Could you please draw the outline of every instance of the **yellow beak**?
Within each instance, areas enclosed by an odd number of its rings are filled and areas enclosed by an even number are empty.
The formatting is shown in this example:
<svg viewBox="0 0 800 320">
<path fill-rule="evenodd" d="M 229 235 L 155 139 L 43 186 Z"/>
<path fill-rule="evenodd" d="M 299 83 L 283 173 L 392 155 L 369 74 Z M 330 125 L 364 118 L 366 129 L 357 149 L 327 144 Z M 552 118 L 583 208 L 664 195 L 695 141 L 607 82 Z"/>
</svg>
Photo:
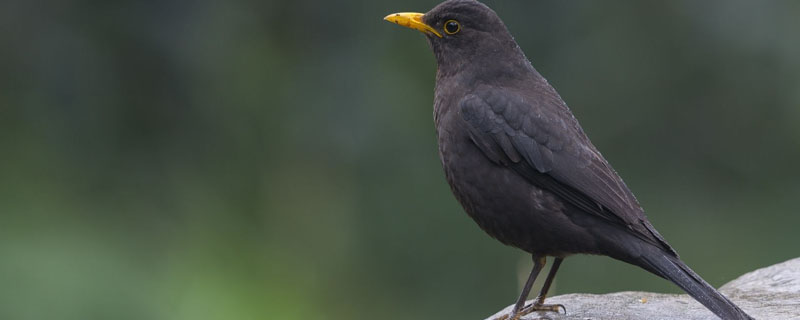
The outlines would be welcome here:
<svg viewBox="0 0 800 320">
<path fill-rule="evenodd" d="M 421 31 L 421 32 L 433 34 L 441 38 L 443 36 L 432 27 L 422 22 L 422 18 L 424 14 L 420 13 L 406 12 L 401 13 L 394 13 L 389 15 L 384 18 L 384 20 L 403 26 Z"/>
</svg>

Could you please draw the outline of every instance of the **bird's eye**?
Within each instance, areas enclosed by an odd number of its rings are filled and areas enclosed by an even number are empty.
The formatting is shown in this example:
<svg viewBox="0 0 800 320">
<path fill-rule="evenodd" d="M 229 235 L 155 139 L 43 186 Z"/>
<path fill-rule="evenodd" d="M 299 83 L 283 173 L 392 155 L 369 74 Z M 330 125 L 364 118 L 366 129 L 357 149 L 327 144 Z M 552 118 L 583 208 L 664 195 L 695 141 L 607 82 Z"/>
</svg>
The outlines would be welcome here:
<svg viewBox="0 0 800 320">
<path fill-rule="evenodd" d="M 458 22 L 454 20 L 449 20 L 445 22 L 444 27 L 444 31 L 448 34 L 455 34 L 459 32 L 461 28 L 459 22 Z"/>
</svg>

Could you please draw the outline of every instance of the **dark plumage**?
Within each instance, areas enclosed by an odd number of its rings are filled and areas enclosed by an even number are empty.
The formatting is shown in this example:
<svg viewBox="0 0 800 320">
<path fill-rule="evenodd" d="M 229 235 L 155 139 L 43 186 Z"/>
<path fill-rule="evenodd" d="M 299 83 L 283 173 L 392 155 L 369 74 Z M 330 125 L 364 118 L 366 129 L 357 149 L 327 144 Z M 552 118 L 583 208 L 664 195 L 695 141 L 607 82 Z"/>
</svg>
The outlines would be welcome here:
<svg viewBox="0 0 800 320">
<path fill-rule="evenodd" d="M 448 181 L 458 201 L 483 230 L 503 243 L 530 252 L 534 259 L 534 268 L 511 316 L 515 318 L 534 310 L 558 311 L 560 306 L 543 305 L 546 293 L 561 261 L 570 254 L 594 254 L 605 255 L 643 268 L 676 284 L 722 319 L 752 319 L 702 279 L 680 260 L 677 254 L 649 222 L 632 193 L 587 137 L 561 97 L 532 66 L 495 12 L 479 2 L 470 0 L 449 0 L 424 14 L 404 13 L 386 16 L 386 20 L 425 32 L 438 64 L 436 79 L 434 116 L 441 160 Z M 523 307 L 531 285 L 548 255 L 557 259 L 535 304 Z"/>
</svg>

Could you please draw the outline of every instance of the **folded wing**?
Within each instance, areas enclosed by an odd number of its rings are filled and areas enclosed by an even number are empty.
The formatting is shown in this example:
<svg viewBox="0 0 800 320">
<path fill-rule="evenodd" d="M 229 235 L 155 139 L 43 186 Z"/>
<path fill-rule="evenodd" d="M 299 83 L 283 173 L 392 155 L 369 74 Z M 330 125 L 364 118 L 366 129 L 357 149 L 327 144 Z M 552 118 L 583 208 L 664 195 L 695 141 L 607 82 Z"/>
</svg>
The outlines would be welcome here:
<svg viewBox="0 0 800 320">
<path fill-rule="evenodd" d="M 480 88 L 460 101 L 459 110 L 463 118 L 468 124 L 472 141 L 495 163 L 512 168 L 530 182 L 561 197 L 587 213 L 596 215 L 612 223 L 622 225 L 641 238 L 663 248 L 668 252 L 677 256 L 674 251 L 649 223 L 634 196 L 618 175 L 591 143 L 570 111 L 554 90 L 549 87 L 540 89 L 536 97 L 526 97 L 525 94 L 504 89 Z"/>
</svg>

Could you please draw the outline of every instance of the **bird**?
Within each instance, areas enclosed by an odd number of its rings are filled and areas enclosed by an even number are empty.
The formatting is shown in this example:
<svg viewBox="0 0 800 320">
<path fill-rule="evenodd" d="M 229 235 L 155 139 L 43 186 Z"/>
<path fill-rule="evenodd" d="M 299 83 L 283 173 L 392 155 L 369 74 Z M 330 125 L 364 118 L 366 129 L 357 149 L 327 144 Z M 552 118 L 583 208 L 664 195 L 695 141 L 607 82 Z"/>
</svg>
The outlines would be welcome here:
<svg viewBox="0 0 800 320">
<path fill-rule="evenodd" d="M 504 244 L 521 249 L 530 254 L 533 261 L 532 270 L 511 312 L 498 318 L 516 320 L 533 312 L 567 312 L 564 305 L 545 305 L 546 296 L 559 267 L 565 258 L 577 254 L 604 255 L 642 268 L 675 284 L 722 319 L 752 319 L 749 315 L 706 282 L 680 259 L 677 253 L 648 220 L 630 189 L 592 143 L 560 95 L 532 65 L 494 10 L 475 0 L 447 0 L 425 13 L 405 12 L 389 14 L 383 20 L 423 32 L 434 54 L 437 65 L 433 109 L 439 157 L 451 191 L 468 215 L 487 233 Z M 525 305 L 532 285 L 544 267 L 549 256 L 554 260 L 537 298 L 530 304 Z"/>
</svg>

